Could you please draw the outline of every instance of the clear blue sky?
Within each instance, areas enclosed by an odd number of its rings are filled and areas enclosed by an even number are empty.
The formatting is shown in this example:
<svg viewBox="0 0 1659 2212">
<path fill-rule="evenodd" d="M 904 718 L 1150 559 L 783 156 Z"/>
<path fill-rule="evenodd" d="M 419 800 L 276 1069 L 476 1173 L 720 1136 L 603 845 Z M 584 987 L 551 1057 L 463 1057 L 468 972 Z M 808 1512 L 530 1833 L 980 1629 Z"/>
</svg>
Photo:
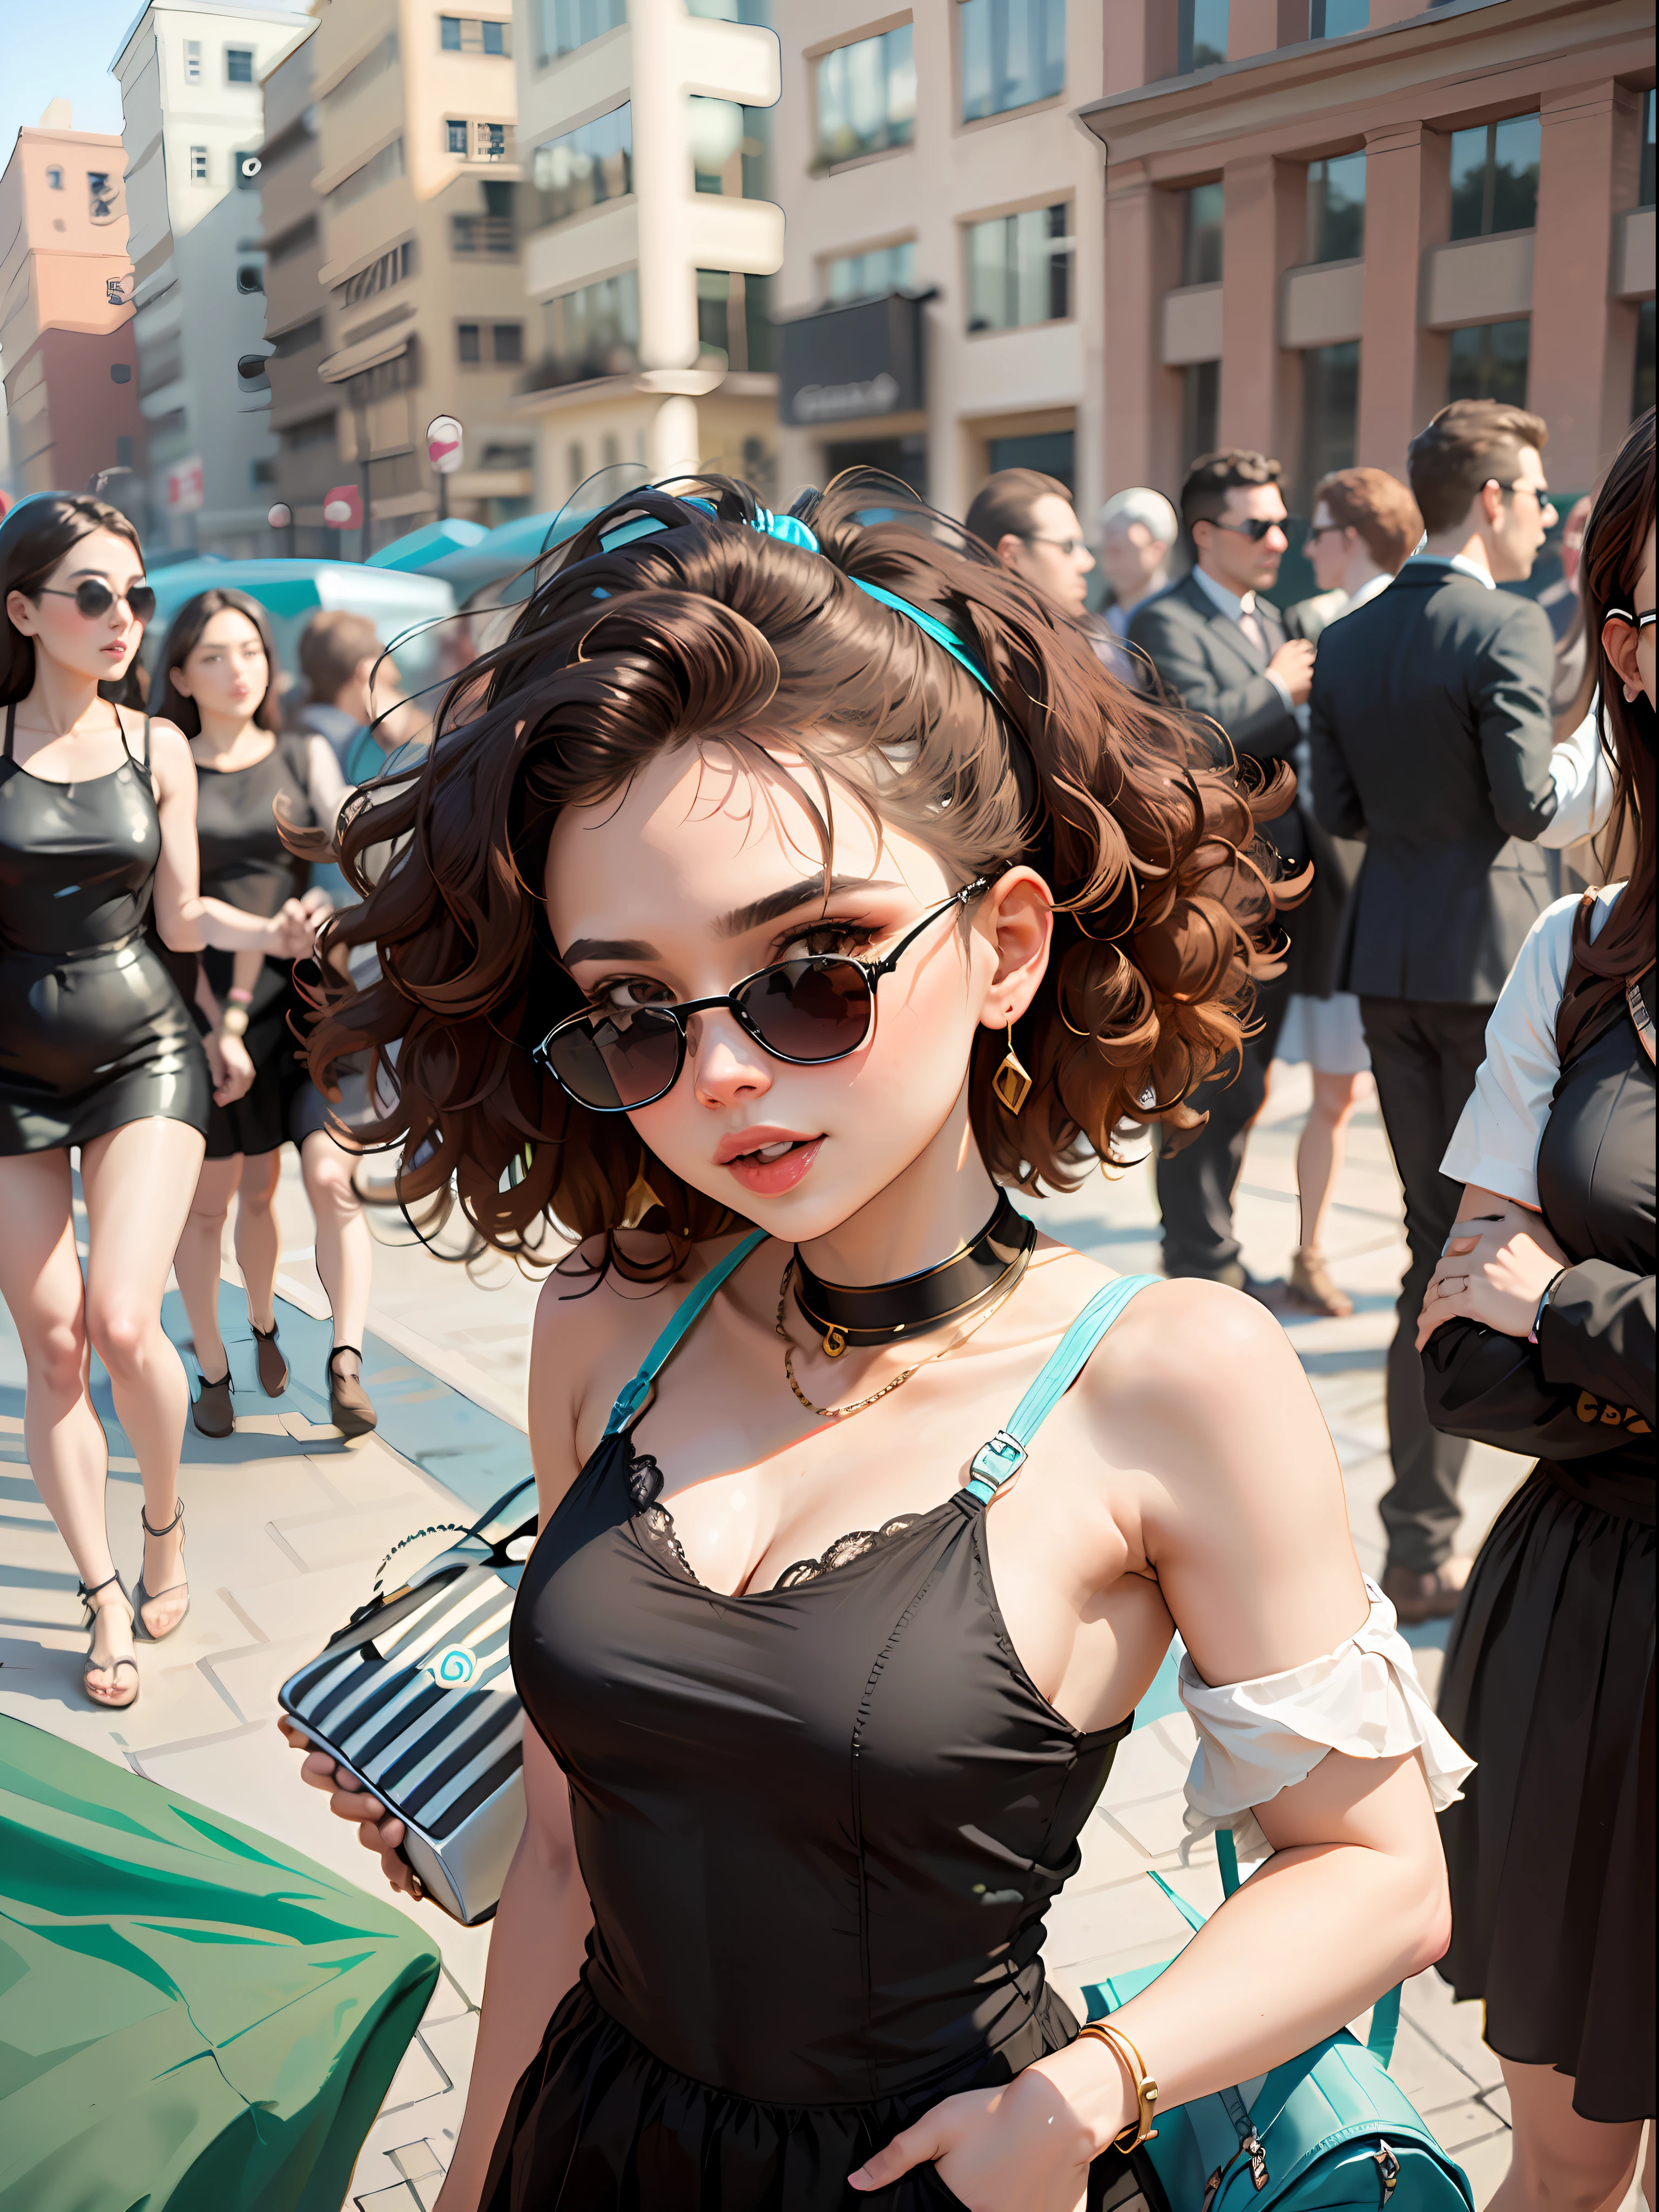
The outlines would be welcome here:
<svg viewBox="0 0 1659 2212">
<path fill-rule="evenodd" d="M 119 88 L 108 69 L 118 43 L 137 13 L 139 0 L 0 0 L 0 168 L 10 158 L 19 126 L 36 125 L 50 100 L 60 95 L 71 100 L 75 127 L 118 133 L 122 126 Z"/>
</svg>

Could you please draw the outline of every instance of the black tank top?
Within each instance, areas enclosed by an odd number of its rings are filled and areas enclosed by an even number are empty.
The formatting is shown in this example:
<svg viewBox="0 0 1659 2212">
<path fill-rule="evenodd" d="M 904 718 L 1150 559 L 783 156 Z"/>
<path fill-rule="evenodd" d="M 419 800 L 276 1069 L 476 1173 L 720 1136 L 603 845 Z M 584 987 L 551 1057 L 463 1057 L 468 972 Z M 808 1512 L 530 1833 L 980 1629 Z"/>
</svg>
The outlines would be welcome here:
<svg viewBox="0 0 1659 2212">
<path fill-rule="evenodd" d="M 70 783 L 38 777 L 17 763 L 13 751 L 15 703 L 7 705 L 0 763 L 0 951 L 68 956 L 121 945 L 144 929 L 161 848 L 159 817 L 149 776 L 147 718 L 143 726 L 142 760 L 133 757 L 122 725 L 124 757 L 113 771 Z"/>
<path fill-rule="evenodd" d="M 584 1978 L 600 2006 L 667 2066 L 744 2098 L 785 2105 L 855 2102 L 892 2094 L 1013 2037 L 1043 1998 L 1043 1914 L 1079 1862 L 1078 1838 L 1133 1717 L 1109 1729 L 1079 1733 L 1046 1702 L 1020 1664 L 1002 1620 L 985 1550 L 985 1507 L 1112 1318 L 1151 1278 L 1124 1279 L 1090 1302 L 1000 1436 L 977 1455 L 969 1488 L 789 1570 L 775 1589 L 729 1597 L 697 1582 L 656 1498 L 662 1477 L 631 1443 L 651 1377 L 757 1236 L 699 1283 L 617 1404 L 605 1437 L 551 1518 L 523 1572 L 510 1641 L 514 1674 L 527 1713 L 569 1779 L 575 1846 L 595 1915 Z"/>
</svg>

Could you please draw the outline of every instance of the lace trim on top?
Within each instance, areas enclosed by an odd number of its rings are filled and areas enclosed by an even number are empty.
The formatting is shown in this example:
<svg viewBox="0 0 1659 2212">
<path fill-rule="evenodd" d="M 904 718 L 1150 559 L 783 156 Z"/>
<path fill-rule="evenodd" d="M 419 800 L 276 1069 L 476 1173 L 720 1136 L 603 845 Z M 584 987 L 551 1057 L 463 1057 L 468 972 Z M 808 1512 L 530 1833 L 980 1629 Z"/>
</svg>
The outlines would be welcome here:
<svg viewBox="0 0 1659 2212">
<path fill-rule="evenodd" d="M 657 1502 L 663 1483 L 661 1470 L 653 1455 L 635 1455 L 628 1467 L 628 1490 L 649 1548 L 690 1581 L 703 1588 L 680 1543 L 672 1512 Z M 799 1560 L 786 1568 L 772 1587 L 775 1591 L 793 1589 L 851 1564 L 915 1525 L 924 1516 L 910 1512 L 890 1518 L 876 1529 L 849 1532 L 834 1541 L 819 1558 Z"/>
</svg>

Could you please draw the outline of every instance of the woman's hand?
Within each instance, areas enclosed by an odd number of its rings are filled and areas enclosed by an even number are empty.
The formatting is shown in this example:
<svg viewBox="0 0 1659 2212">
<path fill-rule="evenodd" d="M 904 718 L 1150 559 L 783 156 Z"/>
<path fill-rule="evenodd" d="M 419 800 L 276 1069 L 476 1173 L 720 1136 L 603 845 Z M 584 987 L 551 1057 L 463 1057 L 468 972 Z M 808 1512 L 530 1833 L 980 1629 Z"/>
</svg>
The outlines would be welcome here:
<svg viewBox="0 0 1659 2212">
<path fill-rule="evenodd" d="M 222 1108 L 244 1096 L 252 1085 L 255 1073 L 254 1065 L 241 1037 L 215 1030 L 208 1034 L 204 1041 L 213 1082 L 214 1102 Z"/>
<path fill-rule="evenodd" d="M 1091 2159 L 1134 2113 L 1117 2111 L 1127 2094 L 1125 2076 L 1108 2050 L 1091 2038 L 1028 2067 L 1006 2087 L 951 2096 L 933 2108 L 849 2177 L 849 2186 L 860 2191 L 885 2188 L 920 2165 L 935 2163 L 940 2179 L 971 2212 L 1082 2212 Z"/>
<path fill-rule="evenodd" d="M 290 898 L 286 901 L 269 925 L 272 940 L 268 949 L 270 956 L 279 959 L 301 959 L 313 954 L 318 923 L 300 902 Z"/>
<path fill-rule="evenodd" d="M 1540 1300 L 1554 1276 L 1571 1263 L 1537 1216 L 1508 1200 L 1492 1200 L 1494 1210 L 1470 1216 L 1455 1224 L 1425 1293 L 1415 1342 L 1419 1352 L 1439 1326 L 1454 1318 L 1471 1318 L 1504 1334 L 1523 1339 L 1529 1334 Z"/>
<path fill-rule="evenodd" d="M 331 1812 L 356 1826 L 361 1845 L 378 1856 L 390 1887 L 416 1902 L 425 1901 L 426 1893 L 417 1876 L 398 1853 L 405 1832 L 402 1821 L 388 1815 L 383 1804 L 362 1790 L 358 1779 L 338 1767 L 331 1756 L 313 1748 L 303 1730 L 285 1716 L 279 1720 L 278 1726 L 291 1747 L 306 1754 L 301 1769 L 302 1778 L 311 1786 L 330 1792 Z"/>
<path fill-rule="evenodd" d="M 318 928 L 334 911 L 332 900 L 326 890 L 319 886 L 312 886 L 306 890 L 299 902 L 301 910 L 309 919 L 314 929 Z"/>
</svg>

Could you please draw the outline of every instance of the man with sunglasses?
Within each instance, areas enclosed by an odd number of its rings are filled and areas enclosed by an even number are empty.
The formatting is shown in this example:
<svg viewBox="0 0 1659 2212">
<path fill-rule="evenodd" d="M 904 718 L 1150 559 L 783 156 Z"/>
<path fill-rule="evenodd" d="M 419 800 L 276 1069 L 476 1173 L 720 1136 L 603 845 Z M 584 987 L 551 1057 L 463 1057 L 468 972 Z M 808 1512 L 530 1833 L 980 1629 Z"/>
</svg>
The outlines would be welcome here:
<svg viewBox="0 0 1659 2212">
<path fill-rule="evenodd" d="M 1193 465 L 1181 491 L 1180 513 L 1195 556 L 1191 573 L 1135 609 L 1127 638 L 1149 659 L 1166 692 L 1218 727 L 1235 752 L 1272 764 L 1291 760 L 1304 735 L 1298 714 L 1308 696 L 1316 651 L 1294 610 L 1286 616 L 1261 595 L 1274 585 L 1289 543 L 1279 464 L 1258 453 L 1231 449 L 1203 456 Z M 1236 1080 L 1229 1068 L 1192 1102 L 1210 1115 L 1204 1130 L 1178 1152 L 1161 1151 L 1157 1170 L 1166 1274 L 1208 1278 L 1249 1291 L 1277 1310 L 1291 1304 L 1282 1283 L 1259 1284 L 1246 1273 L 1232 1220 L 1232 1198 L 1242 1170 L 1251 1124 L 1267 1097 L 1267 1073 L 1291 986 L 1289 973 L 1258 988 L 1259 1034 L 1245 1044 Z M 1320 833 L 1298 805 L 1268 827 L 1286 875 L 1328 856 Z"/>
<path fill-rule="evenodd" d="M 1358 993 L 1382 1115 L 1404 1190 L 1409 1256 L 1388 1365 L 1387 1399 L 1394 1484 L 1380 1505 L 1389 1543 L 1382 1589 L 1407 1623 L 1453 1613 L 1470 1564 L 1453 1550 L 1461 1516 L 1457 1491 L 1467 1443 L 1430 1428 L 1415 1332 L 1423 1297 L 1455 1218 L 1461 1190 L 1440 1173 L 1440 1163 L 1484 1057 L 1486 1023 L 1529 928 L 1553 896 L 1542 841 L 1585 769 L 1570 745 L 1553 753 L 1553 634 L 1537 604 L 1496 587 L 1526 579 L 1554 520 L 1540 455 L 1549 433 L 1538 416 L 1493 400 L 1466 400 L 1444 407 L 1410 445 L 1407 471 L 1427 535 L 1389 587 L 1334 624 L 1322 638 L 1310 714 L 1314 802 L 1328 831 L 1367 842 L 1338 955 L 1336 988 Z"/>
</svg>

